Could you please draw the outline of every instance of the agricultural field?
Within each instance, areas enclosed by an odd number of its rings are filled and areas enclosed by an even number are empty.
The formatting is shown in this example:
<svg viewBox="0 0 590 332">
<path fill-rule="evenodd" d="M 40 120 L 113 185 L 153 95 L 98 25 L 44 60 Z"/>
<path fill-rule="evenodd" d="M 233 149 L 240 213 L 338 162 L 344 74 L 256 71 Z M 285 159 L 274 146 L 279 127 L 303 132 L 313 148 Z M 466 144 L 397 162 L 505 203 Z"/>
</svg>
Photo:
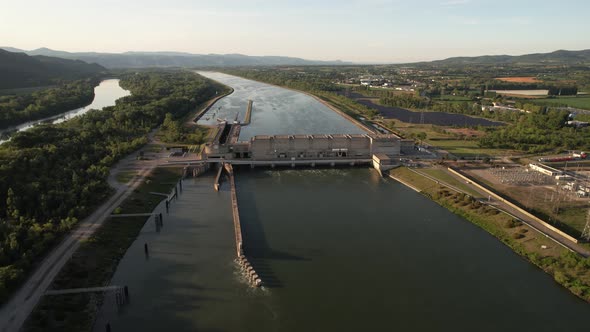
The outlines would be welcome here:
<svg viewBox="0 0 590 332">
<path fill-rule="evenodd" d="M 505 82 L 516 83 L 537 83 L 542 81 L 540 79 L 539 81 L 536 77 L 532 77 L 529 76 L 525 77 L 498 77 L 494 79 Z"/>
<path fill-rule="evenodd" d="M 466 158 L 481 158 L 499 156 L 509 156 L 518 153 L 514 151 L 501 149 L 480 148 L 477 140 L 465 140 L 453 138 L 449 139 L 428 139 L 426 140 L 429 144 L 445 151 L 459 158 L 463 157 Z"/>
<path fill-rule="evenodd" d="M 466 96 L 456 95 L 441 95 L 441 96 L 437 98 L 432 98 L 439 101 L 472 101 L 472 99 Z"/>
<path fill-rule="evenodd" d="M 509 150 L 483 148 L 479 147 L 478 142 L 478 138 L 484 135 L 484 132 L 468 128 L 458 128 L 444 127 L 422 124 L 414 124 L 402 122 L 396 120 L 394 130 L 405 137 L 415 137 L 421 133 L 427 134 L 424 142 L 430 145 L 445 151 L 459 158 L 481 158 L 497 156 L 507 156 L 519 153 Z M 383 125 L 389 128 L 391 126 Z"/>
<path fill-rule="evenodd" d="M 584 95 L 580 96 L 562 97 L 548 98 L 536 99 L 535 102 L 538 102 L 552 104 L 556 106 L 564 105 L 570 107 L 590 110 L 590 95 Z"/>
<path fill-rule="evenodd" d="M 522 96 L 526 97 L 528 96 L 532 97 L 547 96 L 549 92 L 549 90 L 545 89 L 538 89 L 534 90 L 490 90 L 490 92 L 495 92 L 500 95 L 517 96 Z"/>
<path fill-rule="evenodd" d="M 457 178 L 449 174 L 447 170 L 439 168 L 428 168 L 422 169 L 419 172 L 426 174 L 432 177 L 437 179 L 442 182 L 457 188 L 465 192 L 475 198 L 479 198 L 484 197 L 480 193 L 476 191 Z"/>
</svg>

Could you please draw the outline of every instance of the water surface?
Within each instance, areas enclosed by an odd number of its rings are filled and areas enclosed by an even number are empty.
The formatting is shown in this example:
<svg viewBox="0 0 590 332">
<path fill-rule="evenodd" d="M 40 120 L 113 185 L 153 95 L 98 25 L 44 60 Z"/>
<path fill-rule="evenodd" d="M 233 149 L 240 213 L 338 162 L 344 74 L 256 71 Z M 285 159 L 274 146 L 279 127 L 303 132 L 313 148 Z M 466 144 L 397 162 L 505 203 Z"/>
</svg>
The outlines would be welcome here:
<svg viewBox="0 0 590 332">
<path fill-rule="evenodd" d="M 220 192 L 214 192 L 212 174 L 202 178 L 185 181 L 184 191 L 164 219 L 165 226 L 161 233 L 155 233 L 153 222 L 149 221 L 118 267 L 112 284 L 129 285 L 132 292 L 132 304 L 118 313 L 112 307 L 104 309 L 94 331 L 103 332 L 105 320 L 111 322 L 114 331 L 503 331 L 587 331 L 586 317 L 590 312 L 590 306 L 569 293 L 544 273 L 517 255 L 489 234 L 424 197 L 392 180 L 380 178 L 374 170 L 361 168 L 343 169 L 282 170 L 240 169 L 237 173 L 238 197 L 247 254 L 265 283 L 264 289 L 252 289 L 241 281 L 233 260 L 235 252 L 229 193 L 225 183 Z M 144 258 L 143 245 L 150 243 L 150 259 Z"/>
<path fill-rule="evenodd" d="M 235 89 L 233 93 L 219 100 L 197 123 L 207 125 L 217 124 L 217 119 L 225 119 L 231 122 L 237 117 L 238 121 L 243 121 L 247 110 L 248 100 L 253 100 L 253 110 L 251 116 L 251 123 L 241 129 L 239 140 L 248 140 L 252 137 L 258 135 L 314 134 L 362 134 L 366 132 L 354 124 L 312 97 L 303 93 L 218 72 L 198 72 L 199 74 L 231 87 Z"/>
<path fill-rule="evenodd" d="M 82 115 L 92 109 L 101 109 L 105 107 L 115 105 L 115 101 L 120 98 L 130 95 L 130 92 L 120 87 L 119 83 L 120 79 L 108 79 L 100 82 L 100 84 L 94 88 L 95 96 L 91 104 L 83 107 L 68 111 L 49 117 L 24 123 L 17 126 L 11 127 L 0 131 L 0 136 L 4 133 L 13 133 L 27 130 L 39 124 L 44 123 L 58 124 L 77 116 Z M 0 140 L 0 144 L 6 141 Z"/>
</svg>

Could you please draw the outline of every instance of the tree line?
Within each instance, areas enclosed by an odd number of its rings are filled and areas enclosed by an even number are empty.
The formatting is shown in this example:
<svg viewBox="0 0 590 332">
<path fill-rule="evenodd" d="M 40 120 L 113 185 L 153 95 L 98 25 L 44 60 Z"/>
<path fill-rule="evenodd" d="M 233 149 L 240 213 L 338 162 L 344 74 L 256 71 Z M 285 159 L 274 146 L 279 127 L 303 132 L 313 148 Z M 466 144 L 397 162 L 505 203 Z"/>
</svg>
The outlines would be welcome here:
<svg viewBox="0 0 590 332">
<path fill-rule="evenodd" d="M 120 84 L 133 94 L 118 100 L 116 106 L 108 107 L 100 111 L 95 110 L 58 125 L 42 125 L 14 135 L 11 141 L 0 146 L 0 302 L 5 301 L 11 292 L 22 280 L 34 261 L 40 258 L 57 240 L 110 195 L 112 191 L 107 182 L 110 167 L 119 159 L 136 150 L 147 142 L 147 133 L 162 123 L 167 112 L 177 117 L 187 113 L 203 102 L 213 97 L 222 87 L 194 73 L 178 71 L 151 71 L 136 73 L 122 73 Z"/>
<path fill-rule="evenodd" d="M 26 94 L 8 95 L 0 96 L 0 129 L 43 118 L 52 116 L 90 104 L 94 98 L 94 87 L 98 85 L 99 79 L 93 78 L 64 83 L 59 86 Z"/>
</svg>

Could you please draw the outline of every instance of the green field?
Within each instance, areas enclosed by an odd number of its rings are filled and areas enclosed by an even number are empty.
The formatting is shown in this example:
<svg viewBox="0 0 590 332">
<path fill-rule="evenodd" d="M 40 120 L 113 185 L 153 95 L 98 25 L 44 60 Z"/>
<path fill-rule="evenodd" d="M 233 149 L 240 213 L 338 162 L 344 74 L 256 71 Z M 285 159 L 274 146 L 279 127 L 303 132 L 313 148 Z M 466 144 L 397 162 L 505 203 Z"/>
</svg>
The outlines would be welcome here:
<svg viewBox="0 0 590 332">
<path fill-rule="evenodd" d="M 472 99 L 468 97 L 464 96 L 445 95 L 441 95 L 440 97 L 434 98 L 432 99 L 439 101 L 471 101 Z"/>
<path fill-rule="evenodd" d="M 536 99 L 533 101 L 538 102 L 554 104 L 556 106 L 565 105 L 571 107 L 590 110 L 590 96 L 578 96 L 576 97 L 562 97 L 550 98 Z"/>
<path fill-rule="evenodd" d="M 478 141 L 474 140 L 446 139 L 438 139 L 427 139 L 427 142 L 431 145 L 444 150 L 458 157 L 478 157 L 482 158 L 496 156 L 510 155 L 511 151 L 507 150 L 482 148 L 478 146 Z"/>
<path fill-rule="evenodd" d="M 467 193 L 473 197 L 478 198 L 484 197 L 481 194 L 474 190 L 469 186 L 464 183 L 451 175 L 442 169 L 436 169 L 422 169 L 419 171 L 428 175 L 441 181 L 442 182 L 457 188 Z"/>
</svg>

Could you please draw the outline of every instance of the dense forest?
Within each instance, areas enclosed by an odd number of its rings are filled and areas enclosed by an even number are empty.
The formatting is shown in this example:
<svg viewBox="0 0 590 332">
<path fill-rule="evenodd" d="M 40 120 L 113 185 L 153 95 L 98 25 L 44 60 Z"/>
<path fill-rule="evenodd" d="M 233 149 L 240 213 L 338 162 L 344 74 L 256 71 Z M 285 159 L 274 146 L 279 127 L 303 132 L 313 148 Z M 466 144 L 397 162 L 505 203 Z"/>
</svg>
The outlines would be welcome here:
<svg viewBox="0 0 590 332">
<path fill-rule="evenodd" d="M 56 87 L 38 91 L 28 94 L 6 95 L 0 97 L 0 129 L 2 129 L 30 121 L 45 118 L 90 104 L 94 98 L 94 87 L 98 85 L 100 80 L 93 78 L 91 79 L 79 80 L 62 84 Z"/>
<path fill-rule="evenodd" d="M 0 146 L 0 302 L 5 301 L 10 293 L 23 278 L 33 263 L 43 255 L 58 239 L 111 194 L 111 190 L 106 181 L 110 166 L 118 160 L 146 143 L 148 133 L 162 123 L 166 114 L 179 117 L 193 109 L 199 104 L 213 97 L 221 87 L 204 78 L 193 73 L 177 71 L 151 71 L 147 72 L 122 74 L 120 85 L 131 91 L 132 95 L 120 99 L 116 106 L 108 107 L 100 111 L 91 111 L 84 115 L 58 125 L 42 125 L 25 132 L 16 133 L 10 142 Z"/>
</svg>

